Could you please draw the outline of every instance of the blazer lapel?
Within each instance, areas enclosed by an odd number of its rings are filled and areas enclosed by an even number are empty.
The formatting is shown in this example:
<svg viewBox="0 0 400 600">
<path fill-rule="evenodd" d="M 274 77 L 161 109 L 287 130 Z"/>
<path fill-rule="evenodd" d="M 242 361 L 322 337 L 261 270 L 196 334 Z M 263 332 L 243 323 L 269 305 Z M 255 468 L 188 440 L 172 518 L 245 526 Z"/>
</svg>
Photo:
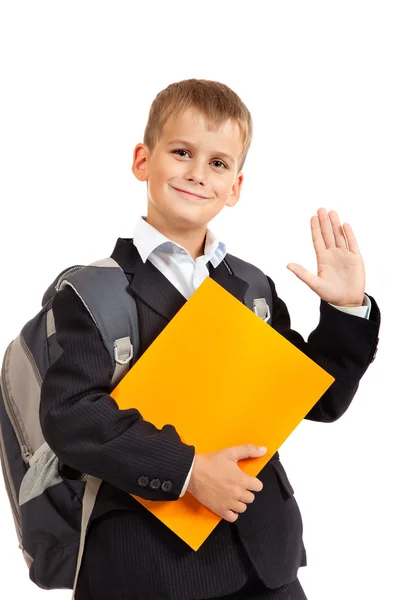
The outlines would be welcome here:
<svg viewBox="0 0 400 600">
<path fill-rule="evenodd" d="M 164 275 L 148 260 L 144 263 L 131 239 L 119 238 L 111 256 L 118 262 L 127 275 L 134 275 L 129 285 L 129 291 L 166 320 L 170 321 L 185 303 L 186 299 Z M 249 286 L 247 282 L 228 271 L 226 266 L 222 261 L 215 269 L 209 261 L 208 266 L 210 273 L 210 277 L 240 301 L 244 303 L 244 297 Z"/>
<path fill-rule="evenodd" d="M 240 302 L 245 303 L 245 295 L 249 287 L 249 283 L 246 281 L 234 275 L 230 268 L 229 271 L 223 260 L 215 269 L 209 261 L 208 266 L 210 273 L 210 277 L 240 301 Z"/>
</svg>

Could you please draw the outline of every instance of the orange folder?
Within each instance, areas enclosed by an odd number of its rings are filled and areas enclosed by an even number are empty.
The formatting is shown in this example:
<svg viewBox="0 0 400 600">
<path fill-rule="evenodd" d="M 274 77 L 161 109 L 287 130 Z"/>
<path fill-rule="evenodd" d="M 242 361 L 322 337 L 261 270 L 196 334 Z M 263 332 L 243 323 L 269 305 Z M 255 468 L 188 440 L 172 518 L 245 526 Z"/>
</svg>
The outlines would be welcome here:
<svg viewBox="0 0 400 600">
<path fill-rule="evenodd" d="M 211 278 L 207 278 L 183 306 L 113 391 L 112 395 L 120 409 L 137 408 L 145 419 L 161 429 L 166 423 L 174 425 L 183 442 L 194 445 L 197 453 L 208 453 L 232 446 L 248 443 L 267 447 L 268 453 L 262 457 L 238 462 L 241 470 L 256 477 L 271 457 L 333 382 L 333 378 Z M 189 492 L 176 501 L 152 501 L 133 496 L 192 548 L 196 551 L 222 519 L 196 500 Z"/>
</svg>

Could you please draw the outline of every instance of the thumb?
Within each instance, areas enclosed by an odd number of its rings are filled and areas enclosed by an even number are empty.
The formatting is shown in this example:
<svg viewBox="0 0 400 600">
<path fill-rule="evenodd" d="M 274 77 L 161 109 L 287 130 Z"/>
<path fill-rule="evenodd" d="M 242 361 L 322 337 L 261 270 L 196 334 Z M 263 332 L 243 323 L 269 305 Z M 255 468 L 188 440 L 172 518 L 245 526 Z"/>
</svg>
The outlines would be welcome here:
<svg viewBox="0 0 400 600">
<path fill-rule="evenodd" d="M 232 447 L 231 449 L 232 453 L 232 457 L 236 462 L 239 460 L 252 457 L 260 457 L 266 453 L 267 449 L 266 447 L 262 447 L 256 446 L 252 444 L 244 444 L 244 445 Z"/>
<path fill-rule="evenodd" d="M 287 266 L 288 270 L 294 273 L 298 278 L 309 286 L 315 293 L 318 288 L 320 282 L 320 278 L 300 265 L 295 263 L 289 263 Z"/>
</svg>

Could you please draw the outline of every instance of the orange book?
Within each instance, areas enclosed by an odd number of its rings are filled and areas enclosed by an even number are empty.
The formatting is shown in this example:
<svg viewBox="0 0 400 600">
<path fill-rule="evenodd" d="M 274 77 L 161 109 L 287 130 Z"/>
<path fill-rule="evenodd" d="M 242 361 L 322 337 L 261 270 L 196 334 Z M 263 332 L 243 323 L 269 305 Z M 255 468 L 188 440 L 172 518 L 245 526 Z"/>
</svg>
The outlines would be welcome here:
<svg viewBox="0 0 400 600">
<path fill-rule="evenodd" d="M 246 443 L 267 447 L 267 454 L 259 458 L 242 460 L 238 463 L 241 469 L 256 477 L 271 457 L 333 382 L 334 378 L 300 351 L 211 278 L 207 278 L 188 300 L 111 393 L 120 409 L 137 408 L 145 419 L 161 429 L 166 424 L 173 424 L 184 443 L 194 445 L 197 453 L 207 453 Z M 192 548 L 196 551 L 222 519 L 187 493 L 176 501 L 152 501 L 133 496 Z"/>
</svg>

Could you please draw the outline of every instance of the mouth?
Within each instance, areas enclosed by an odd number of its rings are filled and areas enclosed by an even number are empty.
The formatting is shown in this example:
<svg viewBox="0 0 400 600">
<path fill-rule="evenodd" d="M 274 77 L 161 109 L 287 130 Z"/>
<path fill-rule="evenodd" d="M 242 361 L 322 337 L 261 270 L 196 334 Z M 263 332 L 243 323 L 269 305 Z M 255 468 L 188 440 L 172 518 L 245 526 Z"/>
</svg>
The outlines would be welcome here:
<svg viewBox="0 0 400 600">
<path fill-rule="evenodd" d="M 208 197 L 201 196 L 175 187 L 171 186 L 176 191 L 181 195 L 186 198 L 193 200 L 199 201 L 203 201 L 210 200 L 210 198 Z"/>
</svg>

